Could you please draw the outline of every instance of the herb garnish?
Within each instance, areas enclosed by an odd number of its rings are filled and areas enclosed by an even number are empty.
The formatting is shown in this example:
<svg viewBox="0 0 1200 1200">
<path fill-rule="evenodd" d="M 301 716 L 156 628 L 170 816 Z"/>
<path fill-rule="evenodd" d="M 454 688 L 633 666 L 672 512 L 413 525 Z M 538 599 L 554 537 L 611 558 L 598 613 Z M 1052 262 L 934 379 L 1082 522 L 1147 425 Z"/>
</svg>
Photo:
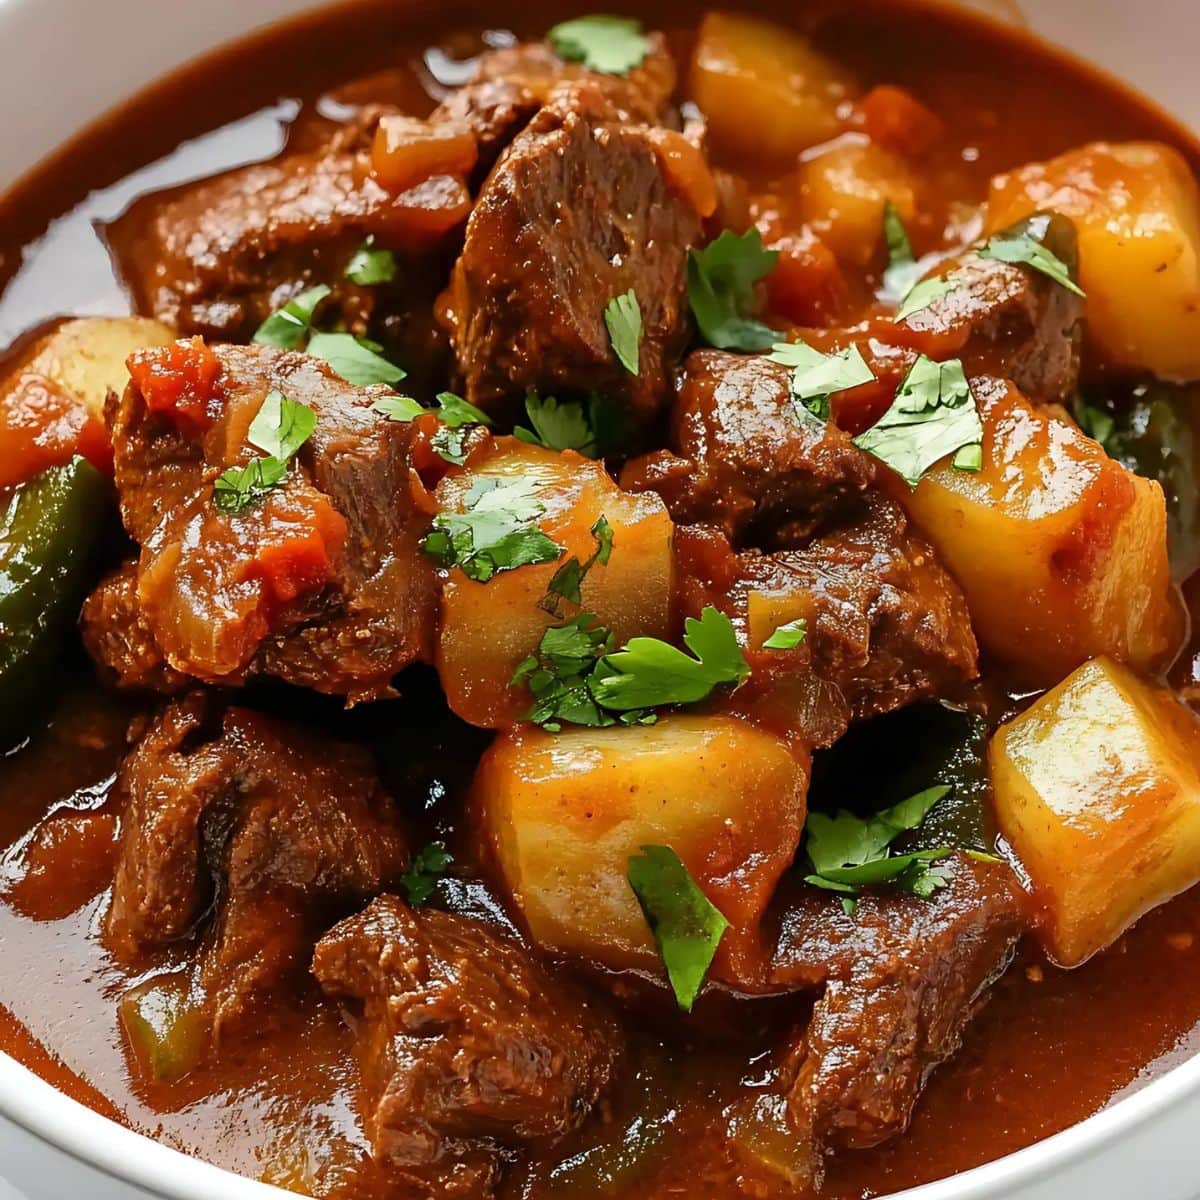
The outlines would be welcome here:
<svg viewBox="0 0 1200 1200">
<path fill-rule="evenodd" d="M 414 398 L 404 395 L 381 397 L 372 404 L 373 411 L 391 420 L 402 423 L 408 423 L 428 411 Z"/>
<path fill-rule="evenodd" d="M 614 353 L 624 368 L 632 375 L 637 376 L 639 372 L 640 343 L 642 335 L 642 314 L 635 292 L 631 289 L 613 298 L 605 307 L 604 318 Z"/>
<path fill-rule="evenodd" d="M 931 849 L 896 855 L 892 853 L 892 844 L 900 834 L 918 828 L 933 807 L 953 789 L 941 784 L 925 790 L 865 820 L 844 809 L 831 816 L 816 811 L 808 814 L 805 847 L 813 872 L 805 876 L 806 883 L 842 894 L 847 912 L 854 913 L 854 900 L 862 887 L 886 884 L 926 899 L 947 882 L 945 874 L 930 864 L 950 856 L 951 848 Z"/>
<path fill-rule="evenodd" d="M 438 840 L 425 845 L 414 857 L 408 871 L 400 877 L 400 884 L 411 906 L 416 907 L 425 904 L 433 892 L 439 879 L 453 862 L 453 857 L 447 850 L 444 842 Z"/>
<path fill-rule="evenodd" d="M 763 649 L 784 650 L 789 650 L 801 645 L 807 638 L 807 620 L 803 617 L 779 626 L 763 643 Z"/>
<path fill-rule="evenodd" d="M 300 293 L 264 321 L 252 338 L 255 343 L 283 349 L 300 349 L 311 332 L 316 310 L 322 301 L 331 294 L 331 288 L 322 284 Z"/>
<path fill-rule="evenodd" d="M 374 235 L 370 235 L 352 257 L 345 271 L 345 277 L 362 286 L 371 286 L 393 282 L 397 268 L 395 255 L 393 251 L 376 247 Z"/>
<path fill-rule="evenodd" d="M 916 282 L 905 296 L 893 319 L 894 323 L 901 323 L 917 313 L 927 308 L 936 301 L 956 289 L 959 283 L 952 276 L 934 277 Z"/>
<path fill-rule="evenodd" d="M 438 406 L 438 418 L 441 426 L 431 439 L 431 446 L 443 460 L 455 465 L 462 465 L 466 459 L 466 441 L 471 431 L 479 425 L 490 429 L 494 423 L 486 413 L 454 393 L 442 392 L 436 398 Z"/>
<path fill-rule="evenodd" d="M 835 354 L 825 354 L 801 341 L 791 343 L 775 343 L 769 360 L 783 365 L 794 367 L 791 383 L 791 393 L 800 417 L 810 415 L 823 422 L 830 418 L 830 395 L 873 381 L 875 377 L 855 344 Z"/>
<path fill-rule="evenodd" d="M 538 606 L 557 618 L 561 617 L 562 600 L 578 605 L 582 603 L 581 586 L 587 575 L 596 564 L 606 567 L 611 557 L 613 545 L 613 530 L 606 517 L 601 515 L 590 530 L 597 545 L 593 554 L 583 563 L 574 555 L 556 571 L 549 584 L 547 592 Z"/>
<path fill-rule="evenodd" d="M 715 348 L 753 352 L 766 350 L 778 339 L 778 332 L 746 315 L 755 303 L 754 287 L 776 266 L 779 251 L 764 249 L 759 231 L 752 228 L 740 236 L 726 230 L 703 249 L 689 251 L 687 270 L 688 297 L 699 331 L 706 342 Z"/>
<path fill-rule="evenodd" d="M 548 39 L 556 54 L 564 60 L 582 62 L 586 67 L 605 74 L 624 75 L 641 64 L 649 52 L 650 45 L 638 20 L 604 15 L 590 15 L 559 23 L 549 30 Z"/>
<path fill-rule="evenodd" d="M 1039 227 L 1037 221 L 1024 222 L 1027 231 L 1019 232 L 1015 229 L 992 235 L 977 252 L 980 257 L 1017 265 L 1025 265 L 1042 274 L 1081 298 L 1085 298 L 1085 293 L 1073 279 L 1068 265 L 1035 236 Z M 1043 237 L 1049 223 L 1049 217 L 1042 217 L 1041 229 Z"/>
<path fill-rule="evenodd" d="M 424 552 L 444 566 L 456 566 L 470 579 L 484 583 L 497 573 L 556 560 L 564 550 L 548 537 L 537 524 L 537 518 L 544 514 L 545 506 L 533 494 L 537 485 L 532 479 L 519 478 L 508 481 L 485 477 L 473 484 L 466 494 L 463 512 L 440 511 L 423 543 Z"/>
<path fill-rule="evenodd" d="M 926 471 L 947 456 L 954 454 L 953 467 L 962 470 L 979 470 L 982 463 L 982 422 L 961 362 L 955 358 L 939 364 L 920 354 L 903 381 L 892 404 L 877 424 L 853 439 L 855 445 L 884 462 L 901 476 L 914 489 Z"/>
<path fill-rule="evenodd" d="M 680 1008 L 690 1013 L 729 921 L 703 893 L 674 850 L 665 846 L 641 846 L 641 855 L 630 857 L 627 869 L 628 881 L 639 902 L 655 941 Z"/>
<path fill-rule="evenodd" d="M 594 396 L 588 401 L 558 401 L 554 396 L 540 397 L 535 391 L 526 395 L 525 407 L 532 429 L 517 426 L 512 433 L 521 441 L 557 451 L 570 449 L 592 459 L 600 457 L 598 432 L 597 409 L 600 403 L 599 397 Z"/>
<path fill-rule="evenodd" d="M 285 396 L 273 388 L 268 394 L 248 429 L 247 440 L 264 454 L 244 466 L 227 468 L 215 481 L 213 499 L 216 506 L 221 512 L 234 513 L 242 511 L 259 500 L 285 479 L 290 461 L 312 434 L 316 424 L 316 415 L 310 408 Z"/>
<path fill-rule="evenodd" d="M 283 481 L 287 473 L 287 462 L 268 456 L 253 459 L 247 466 L 227 468 L 215 481 L 213 499 L 218 510 L 227 513 L 238 513 L 260 500 L 272 489 Z"/>
<path fill-rule="evenodd" d="M 601 710 L 589 690 L 589 681 L 599 659 L 615 648 L 612 632 L 599 624 L 595 614 L 583 613 L 566 623 L 546 629 L 535 652 L 519 664 L 510 686 L 526 682 L 535 701 L 525 717 L 550 732 L 559 732 L 565 723 L 589 727 L 607 727 L 617 723 L 617 718 Z"/>
<path fill-rule="evenodd" d="M 881 282 L 885 296 L 899 300 L 907 296 L 922 273 L 922 268 L 915 258 L 909 237 L 899 210 L 889 199 L 885 204 L 883 216 L 883 231 L 889 257 L 889 263 L 883 274 Z"/>
</svg>

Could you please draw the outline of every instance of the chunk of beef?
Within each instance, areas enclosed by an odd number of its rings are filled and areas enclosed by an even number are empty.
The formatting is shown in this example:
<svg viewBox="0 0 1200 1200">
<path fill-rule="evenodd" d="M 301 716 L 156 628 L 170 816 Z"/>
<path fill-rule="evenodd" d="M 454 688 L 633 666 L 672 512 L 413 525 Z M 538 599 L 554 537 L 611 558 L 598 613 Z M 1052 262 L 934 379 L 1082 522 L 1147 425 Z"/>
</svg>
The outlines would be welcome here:
<svg viewBox="0 0 1200 1200">
<path fill-rule="evenodd" d="M 120 848 L 106 930 L 109 944 L 119 958 L 134 965 L 145 952 L 190 935 L 215 903 L 215 916 L 203 940 L 199 978 L 216 1033 L 261 1017 L 261 1008 L 306 961 L 313 942 L 335 919 L 395 881 L 407 866 L 407 846 L 392 802 L 378 782 L 369 754 L 241 708 L 220 709 L 208 695 L 194 692 L 166 709 L 146 732 L 120 769 L 115 788 L 122 804 Z"/>
<path fill-rule="evenodd" d="M 224 347 L 217 350 L 167 348 L 163 362 L 176 355 L 201 357 L 211 356 L 220 375 L 201 419 L 152 408 L 135 382 L 110 409 L 118 491 L 125 528 L 140 545 L 136 611 L 127 605 L 127 632 L 89 639 L 93 652 L 119 673 L 142 670 L 146 657 L 130 658 L 128 647 L 154 645 L 172 671 L 214 683 L 233 683 L 261 673 L 356 701 L 388 694 L 392 677 L 409 663 L 430 654 L 435 602 L 434 571 L 418 546 L 427 520 L 417 504 L 423 494 L 409 467 L 412 427 L 382 419 L 372 408 L 383 389 L 350 387 L 314 357 L 257 347 Z M 248 426 L 272 389 L 311 408 L 317 425 L 281 484 L 240 512 L 222 512 L 214 502 L 214 482 L 226 468 L 246 463 L 257 453 L 245 441 Z"/>
<path fill-rule="evenodd" d="M 145 197 L 107 230 L 111 247 L 139 312 L 156 317 L 182 332 L 224 340 L 247 340 L 267 316 L 304 288 L 323 282 L 335 291 L 325 311 L 361 333 L 378 303 L 396 297 L 351 283 L 343 275 L 350 258 L 369 234 L 382 246 L 411 252 L 431 250 L 465 222 L 471 202 L 463 180 L 439 175 L 393 196 L 372 179 L 359 155 L 336 146 L 239 169 L 208 181 Z M 405 271 L 408 286 L 421 276 L 420 268 Z"/>
<path fill-rule="evenodd" d="M 814 1180 L 819 1180 L 825 1153 L 876 1145 L 904 1132 L 929 1073 L 959 1049 L 963 1032 L 990 984 L 1003 972 L 1029 919 L 1023 896 L 1009 867 L 959 856 L 949 859 L 950 883 L 928 900 L 892 893 L 864 894 L 853 916 L 847 916 L 835 898 L 808 887 L 791 899 L 782 918 L 773 968 L 773 981 L 782 987 L 824 987 L 809 1022 L 793 1046 L 783 1072 L 787 1085 L 787 1115 Z"/>
<path fill-rule="evenodd" d="M 657 144 L 669 131 L 625 123 L 597 89 L 581 83 L 554 96 L 512 144 L 488 177 L 467 225 L 465 243 L 441 307 L 468 399 L 489 412 L 515 406 L 529 390 L 551 394 L 600 392 L 622 406 L 632 426 L 647 421 L 669 397 L 671 372 L 688 334 L 685 309 L 686 251 L 700 233 L 700 218 L 690 200 L 676 189 Z M 616 357 L 603 313 L 611 300 L 632 290 L 638 300 L 642 324 L 637 374 L 629 372 Z"/>
<path fill-rule="evenodd" d="M 475 1195 L 494 1164 L 494 1145 L 558 1137 L 578 1125 L 604 1089 L 620 1056 L 620 1038 L 616 1022 L 580 990 L 547 972 L 520 944 L 479 921 L 435 910 L 412 911 L 393 896 L 384 896 L 331 931 L 317 946 L 312 968 L 326 993 L 360 1003 L 364 1014 L 359 1032 L 368 1128 L 375 1154 L 436 1195 Z"/>
<path fill-rule="evenodd" d="M 654 490 L 664 497 L 673 518 L 683 524 L 701 523 L 719 526 L 734 543 L 771 547 L 797 544 L 842 512 L 855 507 L 875 477 L 874 460 L 854 447 L 849 437 L 830 422 L 824 426 L 798 418 L 790 390 L 791 369 L 762 357 L 703 350 L 690 354 L 682 372 L 671 419 L 671 444 L 675 453 L 657 451 L 627 465 L 621 485 L 633 491 Z"/>
</svg>

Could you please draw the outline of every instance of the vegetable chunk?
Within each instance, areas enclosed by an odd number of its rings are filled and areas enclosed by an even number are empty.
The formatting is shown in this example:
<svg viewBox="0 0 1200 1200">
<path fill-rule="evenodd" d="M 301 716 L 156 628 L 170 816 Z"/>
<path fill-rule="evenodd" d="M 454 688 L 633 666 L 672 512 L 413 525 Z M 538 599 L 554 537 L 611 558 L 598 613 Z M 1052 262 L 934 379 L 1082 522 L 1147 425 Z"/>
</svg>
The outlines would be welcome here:
<svg viewBox="0 0 1200 1200">
<path fill-rule="evenodd" d="M 1049 953 L 1063 965 L 1075 966 L 1109 944 L 1143 914 L 1200 880 L 1200 721 L 1167 690 L 1144 682 L 1123 666 L 1104 658 L 1089 663 L 996 733 L 989 751 L 999 827 L 1022 861 L 1045 911 L 1043 934 Z"/>
<path fill-rule="evenodd" d="M 985 429 L 980 470 L 964 472 L 945 462 L 927 473 L 913 492 L 898 482 L 892 489 L 965 591 L 978 638 L 993 654 L 1020 668 L 1031 680 L 1052 683 L 1091 657 L 1107 654 L 1142 669 L 1158 665 L 1176 645 L 1180 621 L 1170 581 L 1164 496 L 1158 483 L 1140 478 L 1107 456 L 1099 445 L 1051 410 L 1031 406 L 1011 385 L 990 378 L 970 382 Z"/>
<path fill-rule="evenodd" d="M 673 849 L 703 893 L 730 924 L 718 948 L 713 975 L 750 988 L 761 967 L 758 926 L 778 879 L 796 854 L 806 812 L 808 756 L 768 733 L 733 718 L 673 715 L 649 726 L 570 730 L 557 735 L 522 727 L 499 738 L 484 756 L 474 783 L 474 799 L 487 843 L 532 936 L 544 946 L 620 968 L 660 969 L 652 935 L 627 878 L 628 862 L 648 845 Z"/>
<path fill-rule="evenodd" d="M 482 727 L 501 728 L 522 718 L 532 701 L 525 686 L 511 686 L 517 667 L 534 652 L 545 629 L 583 610 L 597 615 L 601 624 L 612 630 L 618 644 L 635 635 L 667 636 L 672 574 L 672 523 L 661 500 L 653 494 L 632 495 L 621 491 L 601 466 L 570 451 L 559 453 L 508 438 L 498 438 L 472 460 L 464 470 L 447 475 L 436 492 L 441 511 L 461 511 L 473 489 L 490 480 L 504 487 L 524 481 L 535 517 L 531 524 L 563 552 L 555 558 L 496 573 L 485 581 L 469 577 L 458 567 L 450 569 L 443 591 L 437 665 L 449 705 L 461 718 Z M 573 557 L 582 566 L 598 552 L 597 534 L 592 531 L 603 517 L 611 529 L 611 554 L 594 562 L 579 581 L 560 574 Z M 564 594 L 578 586 L 578 602 Z"/>
<path fill-rule="evenodd" d="M 987 213 L 988 230 L 998 230 L 1038 210 L 1050 210 L 1074 219 L 1079 231 L 1080 281 L 1087 294 L 1087 323 L 1090 336 L 1105 360 L 1117 365 L 1148 370 L 1164 378 L 1187 380 L 1200 375 L 1200 191 L 1184 159 L 1172 148 L 1157 143 L 1095 144 L 998 176 L 992 182 Z"/>
</svg>

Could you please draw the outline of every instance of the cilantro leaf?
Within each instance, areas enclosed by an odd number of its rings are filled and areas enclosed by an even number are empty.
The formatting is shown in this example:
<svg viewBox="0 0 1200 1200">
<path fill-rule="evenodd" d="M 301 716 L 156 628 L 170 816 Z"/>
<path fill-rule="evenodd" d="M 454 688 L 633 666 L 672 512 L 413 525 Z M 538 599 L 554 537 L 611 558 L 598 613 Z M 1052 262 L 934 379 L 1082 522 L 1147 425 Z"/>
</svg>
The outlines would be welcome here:
<svg viewBox="0 0 1200 1200">
<path fill-rule="evenodd" d="M 557 24 L 548 32 L 548 39 L 556 54 L 564 60 L 582 62 L 586 67 L 605 74 L 624 75 L 641 64 L 649 53 L 650 43 L 643 33 L 641 23 L 634 19 L 603 15 L 589 15 Z"/>
<path fill-rule="evenodd" d="M 954 466 L 963 470 L 978 470 L 982 461 L 982 452 L 970 448 L 982 445 L 983 429 L 976 403 L 959 359 L 938 363 L 920 354 L 901 385 L 892 404 L 877 424 L 853 439 L 855 445 L 884 462 L 901 476 L 914 489 L 926 471 L 947 456 L 954 455 Z"/>
<path fill-rule="evenodd" d="M 893 319 L 894 323 L 900 323 L 928 307 L 937 300 L 955 290 L 958 285 L 952 275 L 944 277 L 935 276 L 915 283 L 907 293 Z"/>
<path fill-rule="evenodd" d="M 577 605 L 582 603 L 581 588 L 583 581 L 595 564 L 606 566 L 610 559 L 613 546 L 613 530 L 606 517 L 602 514 L 590 530 L 596 542 L 596 548 L 593 554 L 584 562 L 573 556 L 556 571 L 549 584 L 547 594 L 539 603 L 539 607 L 556 617 L 561 616 L 561 603 L 563 599 Z"/>
<path fill-rule="evenodd" d="M 381 397 L 372 404 L 372 411 L 391 420 L 402 423 L 408 423 L 428 410 L 412 397 L 402 395 Z"/>
<path fill-rule="evenodd" d="M 804 617 L 779 626 L 763 643 L 763 649 L 787 650 L 795 648 L 804 642 L 807 636 L 807 622 Z"/>
<path fill-rule="evenodd" d="M 560 732 L 563 722 L 589 727 L 604 727 L 614 725 L 617 719 L 600 708 L 590 692 L 588 680 L 599 659 L 614 648 L 612 632 L 598 624 L 595 614 L 583 613 L 566 623 L 545 629 L 536 653 L 518 665 L 510 686 L 526 683 L 535 701 L 525 718 L 552 732 Z"/>
<path fill-rule="evenodd" d="M 544 533 L 536 522 L 546 508 L 533 494 L 537 486 L 534 480 L 519 478 L 503 483 L 496 478 L 484 478 L 475 483 L 466 494 L 463 512 L 441 512 L 436 516 L 423 544 L 425 552 L 444 566 L 457 566 L 470 579 L 484 583 L 497 573 L 556 560 L 564 551 Z"/>
<path fill-rule="evenodd" d="M 346 278 L 362 286 L 370 286 L 393 282 L 396 275 L 396 258 L 393 251 L 376 247 L 374 235 L 370 235 L 352 257 L 344 273 Z"/>
<path fill-rule="evenodd" d="M 399 881 L 410 905 L 416 907 L 425 904 L 433 892 L 440 877 L 453 862 L 453 857 L 446 849 L 445 843 L 439 840 L 425 845 L 414 857 L 408 871 L 401 876 Z"/>
<path fill-rule="evenodd" d="M 310 339 L 305 353 L 327 362 L 343 380 L 357 386 L 380 384 L 393 385 L 405 378 L 406 372 L 385 358 L 370 345 L 348 333 L 329 333 L 315 332 Z"/>
<path fill-rule="evenodd" d="M 214 485 L 213 501 L 219 511 L 231 514 L 241 512 L 260 500 L 287 476 L 288 462 L 272 456 L 255 458 L 243 467 L 231 467 L 220 474 Z"/>
<path fill-rule="evenodd" d="M 716 348 L 752 352 L 766 350 L 778 339 L 777 331 L 746 315 L 753 305 L 755 285 L 768 275 L 778 261 L 779 251 L 764 250 L 759 230 L 752 228 L 740 236 L 726 230 L 703 249 L 689 251 L 687 273 L 689 303 L 704 341 Z"/>
<path fill-rule="evenodd" d="M 604 310 L 604 318 L 614 353 L 627 372 L 634 376 L 639 374 L 639 356 L 642 333 L 642 314 L 635 292 L 631 289 L 609 301 Z"/>
<path fill-rule="evenodd" d="M 749 674 L 749 668 L 739 646 L 730 619 L 714 607 L 704 607 L 700 618 L 687 618 L 683 641 L 695 658 L 666 642 L 651 637 L 634 637 L 618 653 L 606 655 L 597 666 L 590 683 L 592 694 L 602 707 L 619 712 L 669 705 L 694 703 L 705 698 L 719 684 L 741 684 Z"/>
<path fill-rule="evenodd" d="M 537 393 L 529 392 L 526 397 L 525 406 L 532 430 L 517 426 L 512 433 L 520 440 L 556 451 L 570 449 L 592 459 L 600 457 L 595 409 L 599 401 L 594 395 L 586 404 L 582 401 L 558 401 L 554 396 L 540 397 Z"/>
<path fill-rule="evenodd" d="M 279 390 L 271 389 L 248 429 L 247 440 L 265 454 L 285 461 L 291 458 L 310 437 L 316 425 L 316 416 L 312 409 L 283 395 Z"/>
<path fill-rule="evenodd" d="M 630 857 L 627 869 L 628 882 L 637 898 L 656 943 L 679 1006 L 684 1012 L 691 1010 L 729 922 L 703 893 L 674 850 L 665 846 L 646 845 L 641 847 L 641 855 Z"/>
<path fill-rule="evenodd" d="M 437 395 L 438 413 L 439 420 L 446 425 L 456 429 L 466 425 L 482 425 L 489 428 L 493 427 L 494 422 L 487 414 L 461 397 L 452 392 L 442 392 Z"/>
<path fill-rule="evenodd" d="M 1041 215 L 1011 229 L 991 236 L 977 252 L 980 257 L 1007 263 L 1027 266 L 1044 275 L 1081 298 L 1086 294 L 1073 279 L 1069 266 L 1042 242 L 1049 225 L 1049 215 Z"/>
<path fill-rule="evenodd" d="M 322 301 L 331 294 L 331 288 L 322 284 L 302 292 L 265 320 L 254 335 L 253 342 L 282 349 L 299 349 L 310 334 L 316 310 Z"/>
<path fill-rule="evenodd" d="M 825 354 L 800 341 L 792 343 L 774 343 L 771 361 L 795 368 L 791 382 L 791 392 L 800 416 L 810 414 L 823 422 L 830 418 L 830 395 L 873 381 L 875 377 L 855 344 L 835 354 Z"/>
<path fill-rule="evenodd" d="M 889 257 L 889 263 L 882 277 L 882 298 L 898 302 L 908 295 L 922 273 L 922 267 L 915 258 L 909 237 L 899 210 L 892 201 L 888 200 L 885 205 L 883 217 L 883 231 Z"/>
</svg>

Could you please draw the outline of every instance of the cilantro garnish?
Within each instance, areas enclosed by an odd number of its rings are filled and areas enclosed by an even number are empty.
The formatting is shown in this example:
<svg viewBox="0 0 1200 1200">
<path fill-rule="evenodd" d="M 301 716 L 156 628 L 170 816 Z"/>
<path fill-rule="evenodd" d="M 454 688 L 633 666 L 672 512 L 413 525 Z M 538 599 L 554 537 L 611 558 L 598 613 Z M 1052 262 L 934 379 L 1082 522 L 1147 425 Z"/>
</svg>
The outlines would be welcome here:
<svg viewBox="0 0 1200 1200">
<path fill-rule="evenodd" d="M 1115 419 L 1110 413 L 1101 408 L 1088 404 L 1079 396 L 1075 404 L 1075 416 L 1082 431 L 1101 444 L 1111 457 L 1118 457 L 1113 448 L 1112 441 L 1116 428 Z"/>
<path fill-rule="evenodd" d="M 466 440 L 472 428 L 480 425 L 489 427 L 493 425 L 492 418 L 454 393 L 444 392 L 438 395 L 436 415 L 440 424 L 429 443 L 444 461 L 461 466 L 466 460 Z M 435 411 L 425 408 L 413 398 L 405 396 L 379 398 L 372 406 L 372 410 L 396 422 L 407 423 L 426 412 Z"/>
<path fill-rule="evenodd" d="M 803 643 L 807 636 L 807 622 L 804 617 L 779 626 L 763 643 L 763 649 L 786 650 L 792 649 Z"/>
<path fill-rule="evenodd" d="M 481 425 L 491 428 L 494 423 L 487 414 L 455 393 L 442 392 L 437 395 L 438 415 L 440 421 L 451 428 L 459 428 L 465 425 Z"/>
<path fill-rule="evenodd" d="M 977 252 L 980 257 L 1007 263 L 1027 266 L 1039 272 L 1081 298 L 1086 294 L 1072 278 L 1069 266 L 1042 242 L 1049 226 L 1050 215 L 1042 215 L 1031 219 L 1014 228 L 991 236 Z"/>
<path fill-rule="evenodd" d="M 898 301 L 907 296 L 920 276 L 921 268 L 915 258 L 909 237 L 900 212 L 892 201 L 888 200 L 885 205 L 883 216 L 883 230 L 889 258 L 889 262 L 881 280 L 884 296 Z"/>
<path fill-rule="evenodd" d="M 446 849 L 445 843 L 439 840 L 425 845 L 414 857 L 409 869 L 399 880 L 410 905 L 415 907 L 425 904 L 435 888 L 438 880 L 453 862 L 453 857 Z"/>
<path fill-rule="evenodd" d="M 604 318 L 614 352 L 624 368 L 632 375 L 637 376 L 639 372 L 640 342 L 642 335 L 642 314 L 635 292 L 631 289 L 613 298 L 605 307 Z"/>
<path fill-rule="evenodd" d="M 654 938 L 679 1006 L 684 1012 L 691 1010 L 729 922 L 703 893 L 674 850 L 665 846 L 641 846 L 641 855 L 629 858 L 627 879 L 638 900 Z"/>
<path fill-rule="evenodd" d="M 219 510 L 226 513 L 238 513 L 260 500 L 286 477 L 288 463 L 282 460 L 268 456 L 256 458 L 245 466 L 228 468 L 217 479 L 214 485 L 213 502 Z"/>
<path fill-rule="evenodd" d="M 803 417 L 809 414 L 821 421 L 829 420 L 831 394 L 873 381 L 875 377 L 855 344 L 835 354 L 825 354 L 800 341 L 792 343 L 775 343 L 769 360 L 794 368 L 790 389 L 798 412 Z"/>
<path fill-rule="evenodd" d="M 596 413 L 600 398 L 594 396 L 588 401 L 559 401 L 553 396 L 542 397 L 531 391 L 526 397 L 525 406 L 532 429 L 517 426 L 513 431 L 515 437 L 522 441 L 557 451 L 570 449 L 590 458 L 600 458 Z"/>
<path fill-rule="evenodd" d="M 556 560 L 564 550 L 549 538 L 536 523 L 546 508 L 534 495 L 537 482 L 521 477 L 504 483 L 495 478 L 484 478 L 477 481 L 466 494 L 463 512 L 442 512 L 437 515 L 423 545 L 425 552 L 445 567 L 456 566 L 470 579 L 484 583 L 497 573 Z"/>
<path fill-rule="evenodd" d="M 689 302 L 701 335 L 707 343 L 716 348 L 752 352 L 766 350 L 777 340 L 778 333 L 761 322 L 747 316 L 755 301 L 754 288 L 773 269 L 779 258 L 779 251 L 764 249 L 759 231 L 753 227 L 739 237 L 727 229 L 703 249 L 689 251 L 687 273 Z"/>
<path fill-rule="evenodd" d="M 952 276 L 928 278 L 915 283 L 907 293 L 893 319 L 894 323 L 901 323 L 917 313 L 927 308 L 937 300 L 955 290 L 959 283 Z"/>
<path fill-rule="evenodd" d="M 548 39 L 556 54 L 564 60 L 581 62 L 590 69 L 607 74 L 624 75 L 641 64 L 649 53 L 650 43 L 643 33 L 641 23 L 634 19 L 603 15 L 591 15 L 559 23 L 548 32 Z"/>
<path fill-rule="evenodd" d="M 359 386 L 378 384 L 393 385 L 405 377 L 406 372 L 382 356 L 378 344 L 357 338 L 347 333 L 329 333 L 315 332 L 310 339 L 305 353 L 327 362 L 339 376 L 347 382 Z"/>
<path fill-rule="evenodd" d="M 396 258 L 393 251 L 376 247 L 374 235 L 370 235 L 352 257 L 345 271 L 345 277 L 362 286 L 370 286 L 393 282 L 396 274 Z"/>
<path fill-rule="evenodd" d="M 804 877 L 807 883 L 838 893 L 850 900 L 849 912 L 862 887 L 887 884 L 925 899 L 947 882 L 945 875 L 931 864 L 951 855 L 951 848 L 922 850 L 900 855 L 892 854 L 892 844 L 900 834 L 918 828 L 933 807 L 952 790 L 944 785 L 929 788 L 865 820 L 844 809 L 831 816 L 816 811 L 808 814 L 805 847 L 813 872 Z"/>
<path fill-rule="evenodd" d="M 547 593 L 539 603 L 539 607 L 556 617 L 560 617 L 563 599 L 577 605 L 582 603 L 581 586 L 587 575 L 596 564 L 606 566 L 610 559 L 613 546 L 613 530 L 606 517 L 601 515 L 590 531 L 596 543 L 596 549 L 590 557 L 582 563 L 574 555 L 557 570 L 549 583 Z"/>
<path fill-rule="evenodd" d="M 920 354 L 903 381 L 892 404 L 877 424 L 853 439 L 855 445 L 884 462 L 901 476 L 914 489 L 925 472 L 948 455 L 954 455 L 953 465 L 960 470 L 978 470 L 982 463 L 982 424 L 975 401 L 960 361 L 955 358 L 939 364 Z"/>
<path fill-rule="evenodd" d="M 610 630 L 598 624 L 595 614 L 583 613 L 564 624 L 546 629 L 535 653 L 520 663 L 511 682 L 511 687 L 526 682 L 535 701 L 526 718 L 551 732 L 560 732 L 563 722 L 588 727 L 606 727 L 617 723 L 617 718 L 601 709 L 591 694 L 589 679 L 599 659 L 614 648 L 613 636 Z"/>
<path fill-rule="evenodd" d="M 322 284 L 302 292 L 265 320 L 252 338 L 255 343 L 283 349 L 299 349 L 310 334 L 316 310 L 322 301 L 331 294 L 331 288 Z"/>
<path fill-rule="evenodd" d="M 412 397 L 400 395 L 382 397 L 375 401 L 372 406 L 373 411 L 391 420 L 402 423 L 408 423 L 428 410 Z"/>
<path fill-rule="evenodd" d="M 221 512 L 238 513 L 258 501 L 286 478 L 289 462 L 313 433 L 316 423 L 316 415 L 310 408 L 285 396 L 273 388 L 267 395 L 247 432 L 247 440 L 264 454 L 244 466 L 227 468 L 215 481 L 213 499 L 215 505 Z"/>
</svg>

